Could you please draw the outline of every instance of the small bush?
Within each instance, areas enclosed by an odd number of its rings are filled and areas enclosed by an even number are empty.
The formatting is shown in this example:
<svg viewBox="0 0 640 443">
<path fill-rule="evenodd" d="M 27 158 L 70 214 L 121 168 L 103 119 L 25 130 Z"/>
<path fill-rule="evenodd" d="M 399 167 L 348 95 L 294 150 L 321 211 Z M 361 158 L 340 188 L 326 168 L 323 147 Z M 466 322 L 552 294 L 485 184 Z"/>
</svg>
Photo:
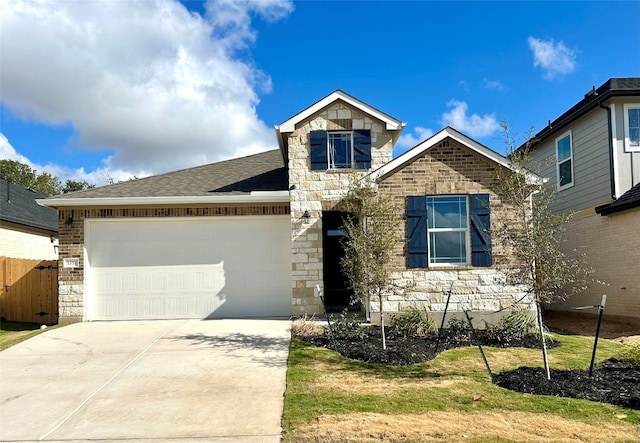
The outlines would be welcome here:
<svg viewBox="0 0 640 443">
<path fill-rule="evenodd" d="M 634 367 L 640 368 L 640 342 L 633 342 L 631 343 L 624 344 L 622 349 L 615 358 L 626 363 Z"/>
<path fill-rule="evenodd" d="M 320 324 L 316 321 L 314 316 L 310 316 L 304 315 L 303 317 L 296 319 L 292 322 L 291 328 L 291 332 L 294 337 L 304 338 L 319 337 L 323 337 L 325 334 L 327 329 L 325 325 Z"/>
<path fill-rule="evenodd" d="M 456 337 L 461 339 L 466 337 L 468 339 L 471 335 L 471 330 L 467 321 L 460 318 L 455 317 L 451 317 L 447 323 L 447 327 L 445 329 L 446 334 L 451 337 Z"/>
<path fill-rule="evenodd" d="M 429 315 L 428 310 L 414 306 L 402 313 L 394 315 L 391 320 L 391 332 L 398 336 L 425 338 L 437 330 L 435 322 Z"/>
<path fill-rule="evenodd" d="M 508 314 L 504 316 L 494 328 L 496 333 L 500 334 L 507 339 L 521 338 L 529 334 L 537 334 L 536 321 L 533 313 L 528 306 L 517 306 Z"/>
<path fill-rule="evenodd" d="M 349 313 L 348 309 L 345 308 L 339 316 L 330 315 L 331 327 L 334 337 L 340 339 L 353 340 L 362 339 L 367 335 L 367 331 L 362 327 L 360 325 L 360 321 L 356 313 Z"/>
</svg>

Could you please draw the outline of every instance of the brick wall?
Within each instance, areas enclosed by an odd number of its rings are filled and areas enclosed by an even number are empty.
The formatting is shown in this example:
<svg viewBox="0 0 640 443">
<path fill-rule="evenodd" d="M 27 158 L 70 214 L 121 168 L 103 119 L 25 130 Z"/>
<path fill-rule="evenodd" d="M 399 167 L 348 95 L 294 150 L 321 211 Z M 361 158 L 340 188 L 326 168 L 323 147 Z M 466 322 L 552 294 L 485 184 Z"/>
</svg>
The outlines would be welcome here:
<svg viewBox="0 0 640 443">
<path fill-rule="evenodd" d="M 59 233 L 59 272 L 58 276 L 59 288 L 60 322 L 81 321 L 84 316 L 84 220 L 99 218 L 188 217 L 214 217 L 256 215 L 289 215 L 289 207 L 287 203 L 270 205 L 242 205 L 187 207 L 174 206 L 170 207 L 98 208 L 85 208 L 63 209 L 58 211 Z M 62 261 L 66 258 L 79 258 L 81 265 L 77 268 L 63 268 Z"/>
<path fill-rule="evenodd" d="M 640 207 L 606 216 L 600 216 L 591 209 L 585 214 L 574 218 L 567 226 L 567 250 L 585 251 L 588 255 L 589 262 L 594 270 L 593 279 L 603 283 L 593 282 L 585 292 L 574 296 L 565 302 L 552 305 L 552 310 L 570 310 L 574 312 L 573 307 L 598 305 L 601 301 L 602 295 L 606 293 L 607 297 L 604 314 L 608 316 L 624 317 L 640 322 Z M 597 310 L 593 309 L 585 312 L 596 314 Z"/>
<path fill-rule="evenodd" d="M 490 267 L 459 266 L 455 267 L 433 267 L 429 269 L 407 269 L 407 248 L 406 241 L 397 248 L 395 256 L 394 275 L 399 284 L 414 282 L 416 286 L 414 290 L 404 296 L 389 295 L 383 309 L 388 313 L 398 312 L 413 306 L 423 306 L 435 313 L 444 310 L 447 292 L 451 289 L 454 295 L 449 311 L 460 311 L 462 306 L 485 315 L 510 306 L 524 295 L 522 287 L 506 285 L 505 270 L 514 265 L 514 260 L 507 250 L 494 237 L 492 252 L 494 265 Z M 399 207 L 406 208 L 406 195 L 463 195 L 481 193 L 489 193 L 492 221 L 513 217 L 513 208 L 504 203 L 495 191 L 498 180 L 500 166 L 451 139 L 447 139 L 432 148 L 422 157 L 382 180 L 379 186 L 381 192 L 393 195 Z M 406 222 L 402 222 L 403 238 L 406 238 Z M 379 312 L 377 303 L 373 303 L 372 309 Z"/>
</svg>

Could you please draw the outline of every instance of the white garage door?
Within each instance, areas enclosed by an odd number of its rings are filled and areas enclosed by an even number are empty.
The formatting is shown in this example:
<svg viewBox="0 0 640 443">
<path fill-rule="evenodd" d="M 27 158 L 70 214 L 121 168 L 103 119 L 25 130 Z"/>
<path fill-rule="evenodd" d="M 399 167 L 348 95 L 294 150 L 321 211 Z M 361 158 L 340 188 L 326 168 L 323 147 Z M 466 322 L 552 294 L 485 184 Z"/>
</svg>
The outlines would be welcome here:
<svg viewBox="0 0 640 443">
<path fill-rule="evenodd" d="M 86 271 L 87 303 L 88 320 L 250 317 L 289 316 L 291 311 L 290 217 L 247 217 L 113 219 L 87 220 L 86 238 L 88 266 Z"/>
</svg>

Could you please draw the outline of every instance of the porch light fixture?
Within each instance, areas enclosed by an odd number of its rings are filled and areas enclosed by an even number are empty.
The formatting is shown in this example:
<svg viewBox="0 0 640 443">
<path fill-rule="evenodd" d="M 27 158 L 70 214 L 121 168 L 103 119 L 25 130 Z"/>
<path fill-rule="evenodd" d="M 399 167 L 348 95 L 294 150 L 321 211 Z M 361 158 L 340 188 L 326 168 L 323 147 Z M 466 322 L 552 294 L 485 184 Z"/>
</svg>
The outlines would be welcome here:
<svg viewBox="0 0 640 443">
<path fill-rule="evenodd" d="M 303 216 L 302 216 L 306 223 L 307 222 L 308 222 L 310 218 L 310 215 L 308 210 L 305 210 L 303 214 Z"/>
</svg>

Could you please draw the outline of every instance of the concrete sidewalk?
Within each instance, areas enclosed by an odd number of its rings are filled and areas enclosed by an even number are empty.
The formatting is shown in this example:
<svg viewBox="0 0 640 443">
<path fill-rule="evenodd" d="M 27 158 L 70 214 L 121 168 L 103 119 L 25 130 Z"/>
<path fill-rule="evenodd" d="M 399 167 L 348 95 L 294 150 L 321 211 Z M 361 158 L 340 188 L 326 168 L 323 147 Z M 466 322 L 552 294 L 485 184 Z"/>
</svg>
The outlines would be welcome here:
<svg viewBox="0 0 640 443">
<path fill-rule="evenodd" d="M 171 321 L 78 323 L 46 332 L 0 353 L 0 441 L 81 441 L 92 440 L 161 441 L 198 440 L 217 442 L 278 442 L 281 438 L 281 420 L 286 377 L 290 322 L 285 320 L 181 320 Z"/>
</svg>

